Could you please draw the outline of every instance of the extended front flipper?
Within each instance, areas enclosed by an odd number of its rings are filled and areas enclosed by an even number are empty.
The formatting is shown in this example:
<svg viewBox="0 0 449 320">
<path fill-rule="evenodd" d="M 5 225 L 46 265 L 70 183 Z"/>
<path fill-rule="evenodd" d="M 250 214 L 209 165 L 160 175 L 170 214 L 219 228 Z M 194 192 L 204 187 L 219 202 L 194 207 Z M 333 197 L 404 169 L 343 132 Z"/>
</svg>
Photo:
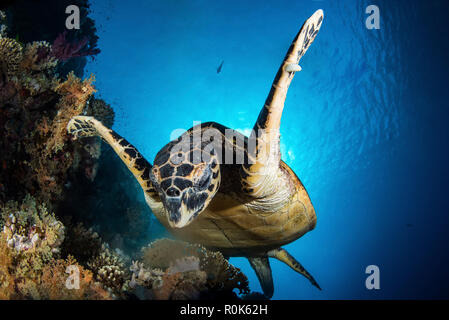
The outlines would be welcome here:
<svg viewBox="0 0 449 320">
<path fill-rule="evenodd" d="M 272 257 L 277 259 L 285 263 L 292 268 L 292 269 L 306 277 L 311 283 L 313 285 L 319 289 L 320 290 L 321 290 L 320 286 L 318 284 L 309 272 L 292 256 L 284 249 L 283 248 L 279 248 L 270 251 L 267 253 L 269 257 Z"/>
<path fill-rule="evenodd" d="M 92 136 L 100 136 L 105 142 L 109 144 L 125 164 L 135 177 L 147 195 L 154 195 L 156 192 L 151 183 L 149 178 L 149 174 L 152 166 L 138 151 L 138 150 L 122 137 L 112 130 L 106 127 L 99 121 L 92 117 L 86 116 L 76 116 L 71 119 L 67 127 L 68 132 L 73 135 L 74 139 Z"/>
<path fill-rule="evenodd" d="M 323 10 L 317 10 L 304 24 L 296 36 L 287 53 L 277 73 L 268 96 L 255 124 L 254 127 L 253 139 L 257 137 L 257 145 L 252 157 L 252 163 L 244 165 L 242 177 L 246 180 L 246 187 L 254 196 L 263 197 L 276 190 L 277 186 L 269 187 L 270 181 L 275 180 L 281 158 L 280 151 L 280 122 L 288 89 L 291 82 L 296 72 L 301 70 L 299 62 L 315 38 L 322 24 L 323 18 Z"/>
</svg>

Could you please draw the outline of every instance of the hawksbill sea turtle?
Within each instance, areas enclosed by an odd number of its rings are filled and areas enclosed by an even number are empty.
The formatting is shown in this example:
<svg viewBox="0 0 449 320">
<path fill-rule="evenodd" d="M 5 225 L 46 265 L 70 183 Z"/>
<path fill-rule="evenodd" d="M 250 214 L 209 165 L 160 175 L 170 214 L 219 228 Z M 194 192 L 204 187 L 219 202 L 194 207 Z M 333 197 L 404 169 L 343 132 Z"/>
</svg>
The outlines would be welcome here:
<svg viewBox="0 0 449 320">
<path fill-rule="evenodd" d="M 309 272 L 281 246 L 296 240 L 315 227 L 316 214 L 306 189 L 293 171 L 281 160 L 280 145 L 280 121 L 288 88 L 296 72 L 302 70 L 298 63 L 315 38 L 322 24 L 324 11 L 318 10 L 305 22 L 292 43 L 277 73 L 268 96 L 255 124 L 253 132 L 249 137 L 215 122 L 209 122 L 194 126 L 175 140 L 170 142 L 159 151 L 152 165 L 125 139 L 93 117 L 77 116 L 71 119 L 67 127 L 68 131 L 75 138 L 98 135 L 113 148 L 141 185 L 147 203 L 157 218 L 176 238 L 193 243 L 198 243 L 210 249 L 217 250 L 227 257 L 238 256 L 247 258 L 257 275 L 266 297 L 272 297 L 274 289 L 269 257 L 276 258 L 307 278 L 315 287 L 320 288 Z"/>
</svg>

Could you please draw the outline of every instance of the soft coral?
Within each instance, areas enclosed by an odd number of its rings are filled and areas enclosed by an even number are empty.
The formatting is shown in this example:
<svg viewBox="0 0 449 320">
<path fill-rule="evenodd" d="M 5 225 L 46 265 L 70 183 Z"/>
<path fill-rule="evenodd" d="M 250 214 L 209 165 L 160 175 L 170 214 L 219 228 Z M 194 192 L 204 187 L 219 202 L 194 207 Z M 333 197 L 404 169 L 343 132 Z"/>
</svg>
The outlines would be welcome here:
<svg viewBox="0 0 449 320">
<path fill-rule="evenodd" d="M 89 48 L 88 50 L 84 50 L 88 42 L 87 37 L 78 42 L 69 42 L 66 38 L 67 31 L 62 32 L 64 33 L 59 34 L 53 43 L 52 48 L 52 55 L 61 61 L 65 61 L 71 58 L 75 57 L 97 55 L 101 50 L 97 48 Z"/>
</svg>

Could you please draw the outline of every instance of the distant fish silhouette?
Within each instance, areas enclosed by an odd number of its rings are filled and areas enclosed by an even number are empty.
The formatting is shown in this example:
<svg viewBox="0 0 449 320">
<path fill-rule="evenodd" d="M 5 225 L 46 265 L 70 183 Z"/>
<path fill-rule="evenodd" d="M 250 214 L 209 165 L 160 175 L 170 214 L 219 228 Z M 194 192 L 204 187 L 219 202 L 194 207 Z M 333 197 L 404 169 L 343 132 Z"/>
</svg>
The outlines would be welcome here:
<svg viewBox="0 0 449 320">
<path fill-rule="evenodd" d="M 218 67 L 217 69 L 217 73 L 218 75 L 221 71 L 224 63 L 224 59 Z"/>
</svg>

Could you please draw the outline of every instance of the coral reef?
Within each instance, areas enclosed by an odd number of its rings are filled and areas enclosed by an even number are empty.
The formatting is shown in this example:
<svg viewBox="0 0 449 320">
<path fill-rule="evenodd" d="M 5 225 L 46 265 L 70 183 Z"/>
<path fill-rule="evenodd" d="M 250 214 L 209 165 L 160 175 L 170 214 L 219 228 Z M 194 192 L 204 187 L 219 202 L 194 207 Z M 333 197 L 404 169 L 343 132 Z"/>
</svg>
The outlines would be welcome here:
<svg viewBox="0 0 449 320">
<path fill-rule="evenodd" d="M 76 77 L 73 73 L 69 73 L 67 80 L 57 85 L 54 89 L 61 97 L 57 105 L 58 111 L 54 119 L 53 124 L 50 130 L 53 133 L 46 143 L 46 150 L 48 154 L 53 154 L 63 149 L 67 138 L 67 125 L 71 118 L 82 113 L 88 99 L 95 90 L 92 84 L 94 80 L 94 76 L 93 75 L 89 78 L 83 81 Z"/>
<path fill-rule="evenodd" d="M 0 38 L 0 65 L 2 74 L 5 74 L 8 79 L 12 79 L 17 73 L 19 68 L 19 65 L 22 60 L 22 46 L 16 41 L 12 39 L 6 38 Z"/>
<path fill-rule="evenodd" d="M 100 138 L 95 137 L 73 142 L 66 132 L 67 122 L 74 116 L 82 114 L 94 116 L 110 128 L 114 122 L 114 111 L 104 100 L 94 97 L 94 76 L 82 79 L 86 56 L 98 54 L 94 22 L 87 17 L 88 2 L 84 0 L 49 0 L 50 4 L 43 6 L 24 0 L 16 0 L 8 7 L 6 14 L 0 10 L 0 268 L 0 299 L 123 299 L 136 297 L 146 299 L 192 299 L 237 298 L 236 290 L 243 294 L 249 293 L 247 277 L 230 263 L 219 253 L 208 250 L 201 246 L 168 239 L 158 240 L 140 250 L 155 235 L 166 235 L 167 231 L 156 222 L 144 201 L 138 184 L 117 156 L 108 148 L 102 151 Z M 63 12 L 68 3 L 80 6 L 83 25 L 81 29 L 63 32 L 64 21 L 59 14 L 49 21 L 36 20 L 37 12 Z M 78 280 L 74 290 L 68 283 L 70 271 L 76 270 Z M 130 259 L 137 251 L 140 256 L 131 264 Z"/>
<path fill-rule="evenodd" d="M 20 206 L 15 202 L 8 202 L 4 207 L 2 211 L 2 220 L 4 221 L 3 232 L 6 238 L 7 244 L 18 252 L 25 251 L 30 251 L 37 252 L 42 256 L 48 256 L 59 252 L 59 248 L 64 238 L 64 226 L 55 218 L 53 214 L 48 213 L 46 207 L 43 205 L 38 206 L 35 200 L 28 194 L 24 201 Z M 44 250 L 49 250 L 52 252 L 44 252 Z"/>
<path fill-rule="evenodd" d="M 49 213 L 44 204 L 38 204 L 33 197 L 27 196 L 21 204 L 11 201 L 1 208 L 1 214 L 3 227 L 0 236 L 0 299 L 9 299 L 109 299 L 113 296 L 98 283 L 93 280 L 92 272 L 83 268 L 70 256 L 65 260 L 60 259 L 60 246 L 64 239 L 64 227 L 61 222 L 57 220 L 53 214 Z M 67 279 L 66 271 L 68 266 L 75 266 L 79 272 L 79 289 L 71 290 L 65 286 Z"/>
<path fill-rule="evenodd" d="M 115 297 L 123 297 L 128 288 L 128 283 L 132 276 L 129 271 L 128 260 L 123 254 L 119 254 L 116 250 L 111 250 L 107 244 L 102 241 L 98 234 L 91 229 L 87 229 L 80 223 L 74 225 L 68 221 L 65 224 L 68 230 L 66 239 L 62 245 L 62 255 L 73 255 L 79 263 L 91 271 L 95 280 L 99 282 Z"/>
<path fill-rule="evenodd" d="M 3 154 L 0 170 L 0 201 L 7 199 L 22 199 L 26 193 L 30 193 L 50 205 L 61 199 L 63 194 L 68 172 L 72 165 L 75 155 L 73 144 L 66 132 L 66 126 L 71 117 L 82 113 L 87 101 L 95 90 L 92 85 L 93 77 L 82 81 L 71 72 L 64 82 L 55 77 L 55 59 L 48 55 L 50 51 L 48 43 L 42 42 L 36 42 L 28 44 L 24 48 L 15 40 L 8 38 L 2 38 L 0 48 L 7 48 L 15 54 L 0 54 L 0 61 L 3 67 L 0 72 L 0 144 Z"/>
<path fill-rule="evenodd" d="M 244 294 L 249 293 L 248 281 L 245 275 L 226 260 L 221 253 L 208 250 L 198 244 L 191 244 L 180 241 L 168 239 L 159 239 L 142 249 L 141 261 L 133 262 L 131 267 L 132 279 L 129 285 L 140 298 L 163 299 L 236 298 L 235 289 Z"/>
<path fill-rule="evenodd" d="M 143 263 L 134 262 L 130 269 L 134 273 L 129 287 L 133 288 L 138 296 L 143 299 L 170 300 L 188 300 L 199 299 L 202 292 L 206 292 L 207 273 L 198 269 L 189 269 L 182 271 L 178 271 L 168 270 L 164 272 L 159 269 L 147 269 Z M 199 258 L 189 256 L 190 260 L 198 259 Z M 187 262 L 177 262 L 182 264 Z"/>
<path fill-rule="evenodd" d="M 92 84 L 94 77 L 82 80 L 69 72 L 66 79 L 59 78 L 57 70 L 60 63 L 55 54 L 61 47 L 54 49 L 47 41 L 34 41 L 24 44 L 7 36 L 6 27 L 2 25 L 0 39 L 0 148 L 2 152 L 0 163 L 0 207 L 1 211 L 0 256 L 0 298 L 25 299 L 106 299 L 115 298 L 114 291 L 121 290 L 125 283 L 124 276 L 118 280 L 117 274 L 129 274 L 128 267 L 121 265 L 122 261 L 98 239 L 96 251 L 86 257 L 83 265 L 77 262 L 67 250 L 66 232 L 71 236 L 81 228 L 67 229 L 47 208 L 53 211 L 58 207 L 70 185 L 69 176 L 81 171 L 92 170 L 90 177 L 94 177 L 93 170 L 100 155 L 99 140 L 89 145 L 93 148 L 72 142 L 66 131 L 66 126 L 71 117 L 85 112 L 86 104 L 95 90 Z M 66 270 L 68 266 L 76 266 L 80 276 L 79 290 L 70 290 L 65 287 L 67 277 Z M 104 109 L 98 108 L 109 120 L 113 119 L 113 113 L 104 102 Z M 110 269 L 114 270 L 115 280 L 105 273 Z M 86 246 L 81 246 L 73 251 L 86 251 Z M 5 21 L 4 13 L 0 12 L 0 23 Z"/>
<path fill-rule="evenodd" d="M 83 47 L 79 49 L 80 53 L 85 52 L 98 53 L 97 43 L 98 39 L 95 23 L 89 16 L 89 0 L 46 0 L 44 6 L 40 1 L 18 0 L 14 0 L 5 10 L 6 15 L 5 24 L 7 21 L 8 26 L 7 31 L 14 39 L 17 36 L 20 41 L 24 43 L 31 43 L 35 41 L 45 41 L 53 45 L 59 37 L 57 44 L 60 43 L 59 48 L 73 47 L 76 48 L 80 43 L 84 43 Z M 81 55 L 73 56 L 69 59 L 64 61 L 60 61 L 57 66 L 57 72 L 61 77 L 65 77 L 72 70 L 77 77 L 83 77 L 84 68 L 87 61 L 87 57 Z M 63 43 L 60 36 L 66 31 L 65 24 L 66 15 L 65 10 L 68 5 L 76 5 L 80 10 L 80 29 L 70 31 L 65 35 Z"/>
<path fill-rule="evenodd" d="M 66 260 L 60 259 L 53 261 L 44 268 L 42 276 L 42 280 L 38 289 L 40 294 L 37 298 L 41 299 L 62 300 L 110 300 L 114 298 L 109 291 L 104 289 L 100 283 L 94 281 L 94 278 L 92 272 L 77 264 L 76 260 L 69 256 Z M 75 265 L 79 273 L 79 287 L 75 289 L 69 289 L 65 286 L 67 279 L 67 268 Z"/>
<path fill-rule="evenodd" d="M 123 258 L 113 251 L 105 244 L 103 244 L 102 249 L 99 255 L 93 257 L 87 264 L 94 274 L 96 279 L 112 292 L 119 295 L 127 291 L 130 274 L 126 267 L 126 263 Z"/>
</svg>

